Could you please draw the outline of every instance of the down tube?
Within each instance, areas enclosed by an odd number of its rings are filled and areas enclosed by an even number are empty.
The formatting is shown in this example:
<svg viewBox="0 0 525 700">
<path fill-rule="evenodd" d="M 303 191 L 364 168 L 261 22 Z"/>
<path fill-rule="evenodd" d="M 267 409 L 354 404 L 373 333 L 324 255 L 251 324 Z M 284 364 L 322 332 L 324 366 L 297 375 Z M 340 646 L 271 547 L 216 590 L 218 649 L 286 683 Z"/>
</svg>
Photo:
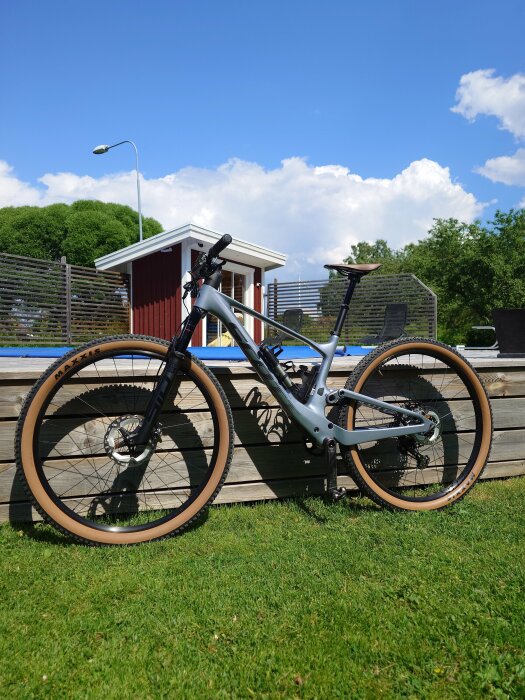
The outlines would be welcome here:
<svg viewBox="0 0 525 700">
<path fill-rule="evenodd" d="M 304 430 L 317 444 L 322 445 L 325 439 L 333 437 L 334 426 L 325 416 L 326 403 L 324 394 L 326 393 L 325 381 L 334 355 L 337 342 L 337 336 L 333 336 L 331 342 L 325 345 L 312 345 L 323 357 L 319 374 L 318 389 L 324 389 L 321 393 L 315 392 L 306 405 L 300 402 L 280 384 L 276 378 L 259 356 L 257 346 L 244 328 L 235 317 L 231 307 L 235 307 L 250 314 L 255 315 L 252 310 L 222 294 L 208 285 L 203 285 L 196 300 L 196 305 L 218 317 L 225 325 L 259 376 L 288 415 L 299 423 Z M 294 333 L 295 338 L 299 334 Z"/>
<path fill-rule="evenodd" d="M 337 347 L 339 336 L 332 334 L 328 343 L 318 343 L 295 331 L 247 307 L 241 303 L 233 299 L 226 297 L 226 301 L 231 306 L 245 312 L 258 319 L 265 322 L 275 328 L 282 330 L 288 335 L 304 343 L 320 354 L 322 358 L 316 382 L 316 387 L 323 387 L 326 391 L 326 383 Z M 310 406 L 317 403 L 317 399 L 309 399 L 306 403 Z M 324 397 L 320 404 L 324 408 Z M 237 319 L 234 320 L 238 323 Z"/>
</svg>

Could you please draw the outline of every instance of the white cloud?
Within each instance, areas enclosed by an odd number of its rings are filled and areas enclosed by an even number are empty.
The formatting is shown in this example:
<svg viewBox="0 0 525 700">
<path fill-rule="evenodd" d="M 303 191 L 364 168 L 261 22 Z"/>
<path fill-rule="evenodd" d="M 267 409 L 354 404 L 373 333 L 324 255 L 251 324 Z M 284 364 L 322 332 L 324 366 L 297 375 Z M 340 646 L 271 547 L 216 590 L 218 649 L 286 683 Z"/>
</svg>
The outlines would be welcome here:
<svg viewBox="0 0 525 700">
<path fill-rule="evenodd" d="M 41 193 L 36 189 L 30 185 L 19 180 L 14 174 L 13 169 L 8 163 L 0 160 L 0 206 L 39 205 L 41 200 Z"/>
<path fill-rule="evenodd" d="M 324 277 L 323 263 L 340 261 L 349 254 L 351 245 L 362 240 L 386 239 L 392 247 L 398 247 L 423 237 L 436 217 L 455 217 L 468 222 L 480 215 L 484 205 L 451 179 L 449 169 L 425 158 L 414 162 L 392 179 L 364 178 L 339 165 L 311 166 L 303 158 L 290 158 L 282 162 L 280 167 L 268 170 L 255 163 L 233 159 L 215 169 L 185 168 L 160 178 L 142 180 L 141 191 L 144 214 L 158 219 L 167 230 L 190 221 L 288 254 L 289 260 L 284 275 L 317 278 Z M 40 179 L 40 187 L 32 187 L 19 181 L 4 162 L 0 174 L 7 183 L 0 182 L 0 206 L 26 203 L 42 205 L 88 198 L 136 206 L 135 172 L 107 175 L 98 179 L 69 173 L 46 174 Z"/>
<path fill-rule="evenodd" d="M 457 104 L 451 110 L 473 121 L 478 115 L 487 115 L 494 116 L 499 119 L 501 128 L 510 132 L 517 138 L 525 138 L 525 75 L 517 73 L 506 79 L 495 75 L 495 69 L 485 69 L 471 72 L 463 75 L 456 93 Z"/>
<path fill-rule="evenodd" d="M 499 127 L 510 132 L 519 141 L 525 140 L 525 75 L 517 73 L 506 79 L 495 75 L 494 69 L 484 69 L 462 75 L 456 95 L 457 104 L 451 110 L 472 121 L 479 115 L 495 116 L 499 121 Z M 525 186 L 525 149 L 519 148 L 514 155 L 495 157 L 487 160 L 483 166 L 474 170 L 492 181 L 512 185 Z M 519 206 L 524 206 L 522 201 Z"/>
<path fill-rule="evenodd" d="M 502 156 L 489 159 L 482 167 L 476 169 L 476 172 L 485 176 L 494 182 L 500 182 L 509 185 L 525 186 L 525 148 L 519 148 L 513 156 Z"/>
</svg>

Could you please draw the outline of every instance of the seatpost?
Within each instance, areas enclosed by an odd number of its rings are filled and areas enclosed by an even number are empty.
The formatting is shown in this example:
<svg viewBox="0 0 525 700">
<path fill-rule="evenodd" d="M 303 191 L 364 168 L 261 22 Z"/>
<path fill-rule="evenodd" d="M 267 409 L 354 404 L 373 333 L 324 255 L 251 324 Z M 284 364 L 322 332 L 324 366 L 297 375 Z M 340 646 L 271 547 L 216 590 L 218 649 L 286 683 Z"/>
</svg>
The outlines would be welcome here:
<svg viewBox="0 0 525 700">
<path fill-rule="evenodd" d="M 340 334 L 348 312 L 350 302 L 352 298 L 356 285 L 360 281 L 360 277 L 356 275 L 349 275 L 349 282 L 344 299 L 341 305 L 334 329 L 331 334 L 339 336 Z"/>
</svg>

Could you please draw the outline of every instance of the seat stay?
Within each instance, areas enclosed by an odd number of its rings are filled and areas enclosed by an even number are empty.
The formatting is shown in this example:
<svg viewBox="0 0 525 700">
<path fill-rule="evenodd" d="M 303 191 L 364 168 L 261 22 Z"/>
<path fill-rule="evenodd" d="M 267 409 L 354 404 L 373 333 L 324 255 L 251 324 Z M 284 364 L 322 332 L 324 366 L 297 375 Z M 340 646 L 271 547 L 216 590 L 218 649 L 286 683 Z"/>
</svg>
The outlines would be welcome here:
<svg viewBox="0 0 525 700">
<path fill-rule="evenodd" d="M 344 445 L 354 445 L 364 442 L 373 441 L 413 434 L 429 432 L 433 427 L 433 423 L 421 414 L 397 405 L 393 405 L 371 397 L 346 389 L 340 389 L 327 394 L 326 401 L 329 406 L 346 401 L 354 401 L 369 407 L 377 409 L 381 412 L 391 416 L 402 415 L 417 421 L 417 424 L 390 427 L 386 428 L 360 428 L 352 430 L 347 430 L 338 426 L 334 430 L 334 439 Z"/>
<path fill-rule="evenodd" d="M 399 406 L 384 402 L 378 399 L 346 389 L 340 389 L 330 392 L 326 396 L 326 403 L 330 405 L 344 403 L 350 401 L 357 402 L 369 407 L 376 408 L 381 412 L 390 415 L 403 415 L 420 421 L 424 420 L 423 416 L 419 413 Z"/>
<path fill-rule="evenodd" d="M 398 426 L 386 428 L 368 428 L 348 430 L 336 425 L 333 430 L 333 437 L 339 443 L 345 446 L 353 446 L 361 443 L 372 442 L 409 435 L 428 432 L 432 429 L 433 424 L 429 421 L 430 427 L 426 428 L 423 424 L 404 426 Z"/>
</svg>

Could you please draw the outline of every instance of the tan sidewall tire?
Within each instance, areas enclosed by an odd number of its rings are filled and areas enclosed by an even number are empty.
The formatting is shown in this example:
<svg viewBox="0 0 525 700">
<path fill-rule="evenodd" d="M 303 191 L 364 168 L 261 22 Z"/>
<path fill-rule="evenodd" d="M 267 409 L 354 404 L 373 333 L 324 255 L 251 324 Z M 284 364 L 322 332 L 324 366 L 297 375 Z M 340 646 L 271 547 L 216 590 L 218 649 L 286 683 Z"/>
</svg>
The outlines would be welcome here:
<svg viewBox="0 0 525 700">
<path fill-rule="evenodd" d="M 357 393 L 361 392 L 362 387 L 372 372 L 382 363 L 396 353 L 405 351 L 414 353 L 431 349 L 440 353 L 450 361 L 453 367 L 460 370 L 470 381 L 480 405 L 482 417 L 483 435 L 478 455 L 475 462 L 470 471 L 454 490 L 433 501 L 412 502 L 403 500 L 386 491 L 370 477 L 363 463 L 357 446 L 351 447 L 350 452 L 354 467 L 357 471 L 358 475 L 369 489 L 388 505 L 397 509 L 417 511 L 438 509 L 453 503 L 465 495 L 468 490 L 475 484 L 485 465 L 490 451 L 492 435 L 492 417 L 489 400 L 478 376 L 471 366 L 448 348 L 440 344 L 421 341 L 414 341 L 395 344 L 377 357 L 364 369 L 353 389 Z M 352 430 L 355 418 L 355 408 L 351 405 L 348 410 L 347 429 Z"/>
<path fill-rule="evenodd" d="M 20 454 L 23 473 L 34 498 L 42 510 L 61 528 L 81 539 L 102 544 L 134 544 L 164 537 L 179 529 L 195 518 L 214 496 L 220 486 L 224 471 L 229 465 L 230 443 L 230 426 L 224 398 L 220 394 L 214 382 L 205 369 L 192 359 L 189 370 L 201 382 L 208 392 L 217 415 L 219 442 L 216 464 L 209 480 L 200 494 L 180 515 L 155 527 L 141 531 L 114 533 L 91 528 L 70 517 L 53 502 L 46 492 L 38 476 L 33 451 L 33 441 L 38 415 L 49 394 L 54 388 L 57 381 L 56 376 L 58 372 L 71 373 L 75 364 L 75 360 L 81 361 L 82 354 L 100 348 L 105 352 L 121 351 L 133 349 L 166 355 L 167 345 L 143 340 L 124 339 L 95 345 L 79 350 L 77 354 L 66 359 L 62 366 L 54 369 L 36 392 L 26 412 L 20 438 Z"/>
</svg>

